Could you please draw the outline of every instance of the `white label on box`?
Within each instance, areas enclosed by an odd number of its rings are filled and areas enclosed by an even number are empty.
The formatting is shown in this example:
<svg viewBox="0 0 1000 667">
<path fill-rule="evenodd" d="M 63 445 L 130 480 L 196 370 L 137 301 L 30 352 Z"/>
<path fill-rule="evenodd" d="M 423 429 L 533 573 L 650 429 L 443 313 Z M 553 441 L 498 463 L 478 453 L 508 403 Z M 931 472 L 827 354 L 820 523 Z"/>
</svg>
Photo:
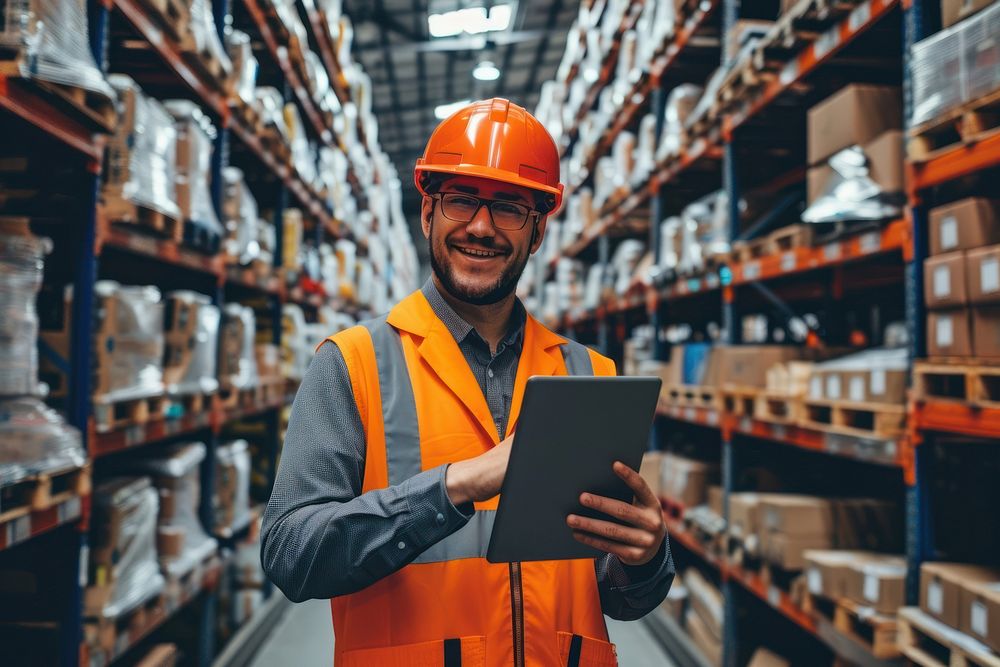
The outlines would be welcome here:
<svg viewBox="0 0 1000 667">
<path fill-rule="evenodd" d="M 839 45 L 840 41 L 840 26 L 836 25 L 818 38 L 814 44 L 814 55 L 817 60 L 821 59 Z"/>
<path fill-rule="evenodd" d="M 788 85 L 795 81 L 798 77 L 799 72 L 797 59 L 792 59 L 782 70 L 779 79 L 782 85 Z"/>
<path fill-rule="evenodd" d="M 714 410 L 709 410 L 706 414 L 706 423 L 712 426 L 718 425 L 719 421 L 718 412 Z"/>
<path fill-rule="evenodd" d="M 810 398 L 815 399 L 821 399 L 823 396 L 823 391 L 822 378 L 817 376 L 810 379 Z"/>
<path fill-rule="evenodd" d="M 835 400 L 841 398 L 841 380 L 840 376 L 836 374 L 833 374 L 826 377 L 826 399 Z"/>
<path fill-rule="evenodd" d="M 823 251 L 824 257 L 827 261 L 831 261 L 839 259 L 841 255 L 841 246 L 840 242 L 832 242 L 824 246 Z"/>
<path fill-rule="evenodd" d="M 756 280 L 761 274 L 761 269 L 759 261 L 752 261 L 746 263 L 743 268 L 743 278 L 746 280 Z"/>
<path fill-rule="evenodd" d="M 988 633 L 988 613 L 987 608 L 980 600 L 974 600 L 971 605 L 971 617 L 970 622 L 973 632 L 985 638 Z"/>
<path fill-rule="evenodd" d="M 866 600 L 877 603 L 879 599 L 879 580 L 877 576 L 870 574 L 865 574 L 863 586 L 863 594 Z"/>
<path fill-rule="evenodd" d="M 943 590 L 940 583 L 936 581 L 932 581 L 928 583 L 927 600 L 928 607 L 932 613 L 939 614 L 943 613 Z"/>
<path fill-rule="evenodd" d="M 939 238 L 941 249 L 946 250 L 952 249 L 958 246 L 958 226 L 957 219 L 951 215 L 942 220 L 939 233 Z"/>
<path fill-rule="evenodd" d="M 951 295 L 951 280 L 950 267 L 946 265 L 935 267 L 933 275 L 933 292 L 935 297 L 946 297 Z"/>
<path fill-rule="evenodd" d="M 857 7 L 851 14 L 849 18 L 849 28 L 851 32 L 855 32 L 868 23 L 871 17 L 871 2 L 866 2 Z"/>
<path fill-rule="evenodd" d="M 940 316 L 937 321 L 936 332 L 935 331 L 937 345 L 941 347 L 951 347 L 954 343 L 954 330 L 952 316 Z"/>
<path fill-rule="evenodd" d="M 860 236 L 859 245 L 861 252 L 866 254 L 875 252 L 881 249 L 881 235 L 877 232 L 870 232 Z"/>
<path fill-rule="evenodd" d="M 780 605 L 781 599 L 781 590 L 774 586 L 770 586 L 768 592 L 768 601 L 772 606 L 777 607 Z"/>
<path fill-rule="evenodd" d="M 869 390 L 872 395 L 884 395 L 887 387 L 887 378 L 886 371 L 881 369 L 877 370 L 872 370 L 870 376 L 870 381 Z"/>
<path fill-rule="evenodd" d="M 822 594 L 822 575 L 820 570 L 816 568 L 810 568 L 807 573 L 807 583 L 809 592 L 815 595 L 818 595 Z"/>
<path fill-rule="evenodd" d="M 865 383 L 863 377 L 851 377 L 849 385 L 849 400 L 856 402 L 861 402 L 865 401 Z"/>
<path fill-rule="evenodd" d="M 980 287 L 982 292 L 986 293 L 1000 291 L 1000 261 L 996 258 L 987 258 L 982 261 L 980 268 Z"/>
<path fill-rule="evenodd" d="M 791 271 L 795 269 L 797 265 L 797 257 L 794 251 L 788 251 L 782 255 L 781 262 L 781 271 L 786 272 Z"/>
</svg>

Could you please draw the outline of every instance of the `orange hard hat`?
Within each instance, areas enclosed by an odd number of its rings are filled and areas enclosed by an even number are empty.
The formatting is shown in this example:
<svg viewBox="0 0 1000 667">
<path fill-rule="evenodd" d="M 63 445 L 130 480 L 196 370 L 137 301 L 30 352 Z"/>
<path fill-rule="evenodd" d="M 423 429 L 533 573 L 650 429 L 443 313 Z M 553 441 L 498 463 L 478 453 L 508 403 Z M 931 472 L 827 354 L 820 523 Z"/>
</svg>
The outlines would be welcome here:
<svg viewBox="0 0 1000 667">
<path fill-rule="evenodd" d="M 500 97 L 471 103 L 440 123 L 430 137 L 423 156 L 417 159 L 414 174 L 415 185 L 422 194 L 428 195 L 422 184 L 422 174 L 426 172 L 471 176 L 491 179 L 532 189 L 551 195 L 555 200 L 550 212 L 554 212 L 561 206 L 563 186 L 559 181 L 560 165 L 558 151 L 554 141 L 542 124 L 522 107 Z"/>
</svg>

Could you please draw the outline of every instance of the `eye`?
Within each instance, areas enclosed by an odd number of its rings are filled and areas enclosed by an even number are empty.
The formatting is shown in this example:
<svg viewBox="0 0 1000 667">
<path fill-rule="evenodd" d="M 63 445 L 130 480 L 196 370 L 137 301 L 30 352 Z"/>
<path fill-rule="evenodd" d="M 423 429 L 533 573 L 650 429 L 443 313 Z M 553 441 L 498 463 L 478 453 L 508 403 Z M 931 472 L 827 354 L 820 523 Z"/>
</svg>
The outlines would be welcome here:
<svg viewBox="0 0 1000 667">
<path fill-rule="evenodd" d="M 525 212 L 525 208 L 517 204 L 508 202 L 495 202 L 493 206 L 493 210 L 497 215 L 522 216 Z"/>
<path fill-rule="evenodd" d="M 478 201 L 474 198 L 461 195 L 450 195 L 448 199 L 449 204 L 456 207 L 467 208 L 472 208 L 478 206 Z"/>
</svg>

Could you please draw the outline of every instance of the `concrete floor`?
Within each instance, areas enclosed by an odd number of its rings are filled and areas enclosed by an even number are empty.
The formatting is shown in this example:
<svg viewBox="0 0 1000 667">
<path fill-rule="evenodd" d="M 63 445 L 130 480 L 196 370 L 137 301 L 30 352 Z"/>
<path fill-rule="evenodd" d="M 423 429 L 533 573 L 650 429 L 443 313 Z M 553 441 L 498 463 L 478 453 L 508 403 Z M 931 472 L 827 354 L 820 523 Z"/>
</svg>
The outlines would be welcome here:
<svg viewBox="0 0 1000 667">
<path fill-rule="evenodd" d="M 310 601 L 305 603 L 293 605 L 271 632 L 270 636 L 254 658 L 251 667 L 307 667 L 332 665 L 333 641 L 329 603 L 324 601 Z M 673 664 L 664 653 L 650 632 L 641 621 L 628 623 L 608 619 L 608 627 L 612 642 L 616 644 L 621 667 L 669 667 Z"/>
</svg>

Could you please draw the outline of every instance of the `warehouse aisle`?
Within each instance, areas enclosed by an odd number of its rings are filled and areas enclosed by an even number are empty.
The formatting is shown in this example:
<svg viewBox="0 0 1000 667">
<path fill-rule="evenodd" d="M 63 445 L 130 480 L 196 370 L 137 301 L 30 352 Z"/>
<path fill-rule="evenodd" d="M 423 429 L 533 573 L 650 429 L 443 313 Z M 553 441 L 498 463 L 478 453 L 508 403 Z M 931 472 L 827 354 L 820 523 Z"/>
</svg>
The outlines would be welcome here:
<svg viewBox="0 0 1000 667">
<path fill-rule="evenodd" d="M 313 600 L 305 603 L 294 605 L 272 631 L 271 635 L 254 658 L 251 667 L 272 667 L 276 665 L 293 665 L 307 667 L 332 664 L 333 649 L 329 605 L 324 601 Z M 670 667 L 674 664 L 663 652 L 656 640 L 642 622 L 631 623 L 609 620 L 608 625 L 612 641 L 616 643 L 621 667 Z"/>
</svg>

